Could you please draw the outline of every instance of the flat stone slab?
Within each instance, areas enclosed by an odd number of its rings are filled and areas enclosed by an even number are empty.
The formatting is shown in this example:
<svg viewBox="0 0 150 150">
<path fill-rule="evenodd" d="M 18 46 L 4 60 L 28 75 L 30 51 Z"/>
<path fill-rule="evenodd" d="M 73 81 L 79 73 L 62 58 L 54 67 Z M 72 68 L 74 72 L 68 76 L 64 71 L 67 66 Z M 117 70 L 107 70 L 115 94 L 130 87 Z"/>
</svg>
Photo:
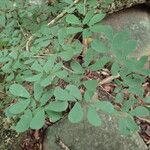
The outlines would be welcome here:
<svg viewBox="0 0 150 150">
<path fill-rule="evenodd" d="M 137 133 L 135 134 L 130 135 L 126 136 L 125 135 L 121 135 L 120 131 L 118 130 L 117 123 L 118 122 L 116 118 L 111 118 L 107 115 L 101 114 L 101 117 L 103 121 L 103 125 L 99 127 L 95 127 L 89 124 L 87 120 L 83 120 L 81 123 L 75 124 L 70 123 L 70 121 L 66 118 L 49 127 L 46 133 L 44 143 L 44 150 L 147 150 L 147 146 L 146 145 Z M 66 149 L 62 147 L 66 146 L 70 149 Z"/>
</svg>

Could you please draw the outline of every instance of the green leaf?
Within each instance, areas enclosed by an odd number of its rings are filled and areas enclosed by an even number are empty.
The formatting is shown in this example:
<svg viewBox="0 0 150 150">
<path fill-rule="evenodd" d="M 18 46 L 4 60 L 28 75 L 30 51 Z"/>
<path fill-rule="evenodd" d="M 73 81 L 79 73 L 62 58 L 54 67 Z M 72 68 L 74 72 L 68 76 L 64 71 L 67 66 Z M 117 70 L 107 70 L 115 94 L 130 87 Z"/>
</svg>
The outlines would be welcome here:
<svg viewBox="0 0 150 150">
<path fill-rule="evenodd" d="M 97 84 L 97 80 L 88 80 L 83 83 L 87 90 L 90 91 L 95 92 L 98 82 Z"/>
<path fill-rule="evenodd" d="M 29 110 L 25 111 L 25 112 L 21 117 L 21 118 L 18 122 L 15 128 L 16 131 L 20 133 L 21 132 L 23 132 L 29 129 L 30 123 L 32 119 L 32 112 Z"/>
<path fill-rule="evenodd" d="M 82 32 L 83 29 L 80 27 L 70 27 L 66 28 L 67 35 L 68 34 L 75 34 L 81 32 Z"/>
<path fill-rule="evenodd" d="M 30 64 L 34 62 L 34 59 L 28 59 L 30 60 L 26 60 L 25 59 L 24 64 L 28 65 L 26 64 Z"/>
<path fill-rule="evenodd" d="M 91 7 L 95 6 L 93 7 L 97 7 L 98 3 L 98 1 L 96 0 L 88 0 L 87 2 Z"/>
<path fill-rule="evenodd" d="M 120 120 L 119 118 L 119 130 L 120 130 L 122 134 L 126 135 L 130 133 L 130 131 L 128 127 L 127 120 L 125 118 L 121 118 Z"/>
<path fill-rule="evenodd" d="M 52 76 L 48 75 L 47 77 L 42 80 L 41 79 L 40 85 L 43 87 L 45 87 L 51 84 L 55 76 Z"/>
<path fill-rule="evenodd" d="M 49 118 L 51 122 L 55 122 L 59 120 L 63 117 L 61 113 L 50 111 L 47 110 L 46 113 L 47 113 Z"/>
<path fill-rule="evenodd" d="M 43 75 L 42 73 L 39 74 L 26 77 L 24 77 L 24 80 L 30 82 L 34 82 L 40 80 Z"/>
<path fill-rule="evenodd" d="M 38 72 L 42 72 L 43 70 L 42 66 L 37 62 L 39 61 L 35 61 L 31 67 L 31 69 L 37 71 Z"/>
<path fill-rule="evenodd" d="M 144 81 L 142 76 L 135 74 L 137 75 L 127 76 L 126 76 L 122 79 L 124 79 L 124 83 L 128 85 L 129 87 L 140 86 L 139 89 Z"/>
<path fill-rule="evenodd" d="M 105 0 L 105 3 L 110 4 L 114 1 L 112 0 Z"/>
<path fill-rule="evenodd" d="M 148 56 L 143 56 L 137 61 L 138 67 L 143 68 L 144 68 L 144 67 L 148 60 Z"/>
<path fill-rule="evenodd" d="M 126 112 L 130 111 L 129 110 L 134 104 L 138 102 L 137 99 L 136 99 L 132 97 L 130 97 L 130 99 L 123 102 L 123 104 L 122 111 Z"/>
<path fill-rule="evenodd" d="M 79 14 L 86 15 L 84 14 L 87 10 L 87 7 L 84 6 L 86 5 L 82 3 L 78 3 L 76 6 L 76 8 Z"/>
<path fill-rule="evenodd" d="M 143 97 L 144 93 L 144 88 L 143 88 L 141 84 L 141 86 L 139 85 L 140 86 L 136 85 L 138 86 L 133 86 L 129 87 L 128 91 L 132 93 L 141 97 Z"/>
<path fill-rule="evenodd" d="M 144 98 L 144 102 L 149 103 L 150 103 L 150 96 Z"/>
<path fill-rule="evenodd" d="M 76 8 L 77 7 L 68 7 L 67 6 L 66 11 L 68 14 L 74 13 L 74 12 Z"/>
<path fill-rule="evenodd" d="M 73 4 L 73 0 L 62 0 L 66 3 L 69 4 Z"/>
<path fill-rule="evenodd" d="M 11 71 L 12 67 L 11 69 L 12 65 L 12 61 L 10 61 L 7 63 L 2 67 L 1 66 L 1 70 L 5 73 L 10 73 L 12 70 Z"/>
<path fill-rule="evenodd" d="M 9 107 L 9 112 L 13 114 L 18 114 L 24 112 L 27 107 L 29 106 L 30 102 L 30 100 L 28 99 L 26 100 L 22 100 L 16 103 Z"/>
<path fill-rule="evenodd" d="M 122 93 L 117 93 L 116 97 L 115 98 L 115 102 L 120 103 L 122 103 L 124 98 L 124 94 Z"/>
<path fill-rule="evenodd" d="M 132 132 L 137 132 L 139 129 L 138 125 L 137 125 L 133 119 L 134 118 L 132 118 L 129 116 L 125 117 L 127 118 L 122 117 L 124 118 L 119 119 L 119 129 L 121 132 L 121 133 L 126 135 L 131 133 Z"/>
<path fill-rule="evenodd" d="M 55 74 L 58 78 L 63 79 L 67 77 L 68 76 L 68 72 L 65 70 L 61 70 L 55 73 Z"/>
<path fill-rule="evenodd" d="M 46 47 L 50 44 L 50 40 L 48 39 L 42 38 L 40 38 L 35 42 L 39 44 L 38 45 L 37 47 L 42 48 Z"/>
<path fill-rule="evenodd" d="M 91 101 L 93 96 L 93 92 L 89 91 L 85 91 L 84 96 L 84 100 L 87 101 Z"/>
<path fill-rule="evenodd" d="M 85 56 L 83 59 L 84 59 L 84 65 L 87 67 L 90 63 L 93 57 L 93 50 L 89 49 L 87 49 Z"/>
<path fill-rule="evenodd" d="M 6 19 L 4 14 L 1 14 L 0 17 L 0 26 L 1 26 L 5 27 Z"/>
<path fill-rule="evenodd" d="M 60 45 L 63 45 L 65 41 L 65 38 L 66 40 L 68 33 L 67 35 L 66 28 L 60 28 L 62 29 L 58 30 L 58 41 Z"/>
<path fill-rule="evenodd" d="M 99 40 L 96 39 L 92 41 L 91 45 L 92 49 L 93 49 L 98 52 L 100 53 L 104 53 L 108 52 L 108 49 L 104 43 Z"/>
<path fill-rule="evenodd" d="M 111 68 L 111 72 L 113 76 L 119 75 L 118 74 L 120 70 L 120 67 L 118 63 L 114 62 Z"/>
<path fill-rule="evenodd" d="M 13 72 L 8 76 L 7 77 L 5 80 L 8 82 L 13 80 L 14 78 L 15 77 Z"/>
<path fill-rule="evenodd" d="M 68 117 L 71 122 L 73 123 L 77 123 L 81 121 L 83 117 L 84 113 L 83 115 L 83 110 L 80 104 L 81 103 L 76 102 L 74 106 L 69 113 Z"/>
<path fill-rule="evenodd" d="M 54 64 L 53 73 L 58 71 L 63 67 L 63 63 L 61 62 L 57 63 L 55 66 Z"/>
<path fill-rule="evenodd" d="M 45 113 L 43 109 L 39 109 L 36 113 L 32 120 L 31 119 L 30 128 L 33 129 L 39 129 L 43 127 L 45 123 Z"/>
<path fill-rule="evenodd" d="M 130 111 L 130 114 L 133 116 L 137 116 L 142 117 L 149 116 L 150 114 L 149 110 L 146 108 L 142 106 L 139 106 L 134 109 Z"/>
<path fill-rule="evenodd" d="M 82 32 L 82 36 L 84 40 L 85 39 L 91 37 L 92 33 L 88 28 L 86 30 L 85 28 Z"/>
<path fill-rule="evenodd" d="M 59 55 L 63 60 L 68 61 L 71 59 L 73 59 L 71 58 L 75 55 L 74 54 L 72 50 L 66 50 L 66 51 L 59 53 Z"/>
<path fill-rule="evenodd" d="M 99 13 L 101 14 L 97 14 L 92 17 L 88 24 L 90 26 L 91 26 L 99 22 L 103 19 L 104 19 L 105 15 L 106 14 Z"/>
<path fill-rule="evenodd" d="M 137 45 L 137 41 L 135 40 L 130 40 L 126 42 L 124 46 L 124 54 L 127 56 L 132 53 L 132 52 L 136 50 Z"/>
<path fill-rule="evenodd" d="M 59 87 L 56 87 L 54 91 L 54 95 L 56 100 L 69 101 L 76 101 L 76 99 L 72 96 L 71 96 L 67 90 L 64 90 Z"/>
<path fill-rule="evenodd" d="M 107 65 L 105 64 L 109 62 L 113 59 L 109 57 L 105 57 L 105 56 L 101 58 L 97 61 L 95 61 L 97 62 L 89 66 L 89 68 L 91 71 L 95 71 L 100 70 L 105 66 L 103 65 Z"/>
<path fill-rule="evenodd" d="M 26 88 L 19 84 L 14 84 L 10 86 L 9 90 L 12 95 L 20 97 L 29 98 L 30 96 L 29 92 L 25 89 Z"/>
<path fill-rule="evenodd" d="M 75 15 L 71 14 L 69 14 L 68 16 L 67 14 L 66 21 L 67 23 L 71 24 L 80 25 L 81 23 L 81 22 Z"/>
<path fill-rule="evenodd" d="M 41 97 L 43 92 L 43 88 L 40 84 L 36 83 L 34 85 L 34 98 L 38 101 L 39 101 Z"/>
<path fill-rule="evenodd" d="M 40 106 L 42 106 L 46 104 L 51 98 L 53 95 L 53 90 L 49 90 L 45 92 L 44 92 L 41 98 L 40 99 Z"/>
<path fill-rule="evenodd" d="M 90 27 L 90 30 L 93 32 L 99 33 L 103 33 L 110 41 L 113 39 L 113 31 L 112 27 L 108 25 L 97 24 L 95 25 Z"/>
<path fill-rule="evenodd" d="M 124 49 L 124 48 L 126 41 L 128 41 L 130 38 L 130 33 L 125 31 L 121 31 L 123 32 L 117 32 L 114 36 L 113 40 L 112 41 L 112 47 L 113 53 L 114 51 L 116 55 L 119 51 L 117 50 L 123 49 Z"/>
<path fill-rule="evenodd" d="M 68 106 L 68 102 L 64 101 L 52 101 L 54 102 L 50 102 L 46 107 L 46 110 L 48 110 L 56 112 L 61 112 L 66 110 Z"/>
<path fill-rule="evenodd" d="M 115 111 L 114 107 L 110 102 L 106 101 L 99 101 L 95 103 L 94 106 L 104 112 L 111 114 L 115 113 Z"/>
<path fill-rule="evenodd" d="M 90 124 L 92 124 L 93 126 L 97 126 L 96 127 L 101 125 L 102 123 L 102 122 L 94 107 L 90 106 L 89 107 L 87 113 L 87 118 Z"/>
<path fill-rule="evenodd" d="M 78 89 L 79 88 L 74 85 L 69 85 L 65 88 L 70 92 L 68 93 L 76 98 L 76 99 L 81 100 L 82 100 L 82 96 L 80 90 Z"/>
<path fill-rule="evenodd" d="M 72 61 L 71 63 L 71 67 L 74 72 L 78 74 L 82 74 L 83 73 L 83 69 L 81 65 L 77 62 L 76 61 Z"/>
<path fill-rule="evenodd" d="M 48 59 L 48 60 L 45 64 L 43 68 L 43 69 L 46 73 L 50 73 L 48 72 L 51 71 L 54 66 L 55 60 L 56 60 L 56 56 L 50 56 Z"/>
<path fill-rule="evenodd" d="M 90 11 L 88 11 L 85 17 L 82 22 L 84 24 L 88 24 L 89 22 L 93 16 L 94 15 L 94 11 L 92 10 Z"/>
</svg>

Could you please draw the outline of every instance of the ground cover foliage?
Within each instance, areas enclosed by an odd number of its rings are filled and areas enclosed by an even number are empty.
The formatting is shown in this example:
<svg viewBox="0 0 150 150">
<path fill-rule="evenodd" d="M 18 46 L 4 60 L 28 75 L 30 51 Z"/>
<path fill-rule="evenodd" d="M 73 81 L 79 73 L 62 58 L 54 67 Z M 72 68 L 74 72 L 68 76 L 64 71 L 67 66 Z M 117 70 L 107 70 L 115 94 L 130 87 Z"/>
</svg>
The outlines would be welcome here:
<svg viewBox="0 0 150 150">
<path fill-rule="evenodd" d="M 111 115 L 116 115 L 119 119 L 119 127 L 122 133 L 128 134 L 139 130 L 138 125 L 134 122 L 134 117 L 142 117 L 149 116 L 149 109 L 150 97 L 145 97 L 144 89 L 142 85 L 148 78 L 150 74 L 150 70 L 146 70 L 144 67 L 149 57 L 144 56 L 139 59 L 132 57 L 132 52 L 136 50 L 137 42 L 131 36 L 129 31 L 114 32 L 111 26 L 102 24 L 101 21 L 105 18 L 105 14 L 96 8 L 99 3 L 95 0 L 84 0 L 79 1 L 67 0 L 62 0 L 58 2 L 46 2 L 42 4 L 27 0 L 22 1 L 18 0 L 1 0 L 0 3 L 0 49 L 0 76 L 3 77 L 4 92 L 10 99 L 5 110 L 6 116 L 10 118 L 15 119 L 16 123 L 13 127 L 17 132 L 23 132 L 29 129 L 38 129 L 42 128 L 48 119 L 52 122 L 56 122 L 68 113 L 68 119 L 73 123 L 79 123 L 85 115 L 89 122 L 94 126 L 101 126 L 102 120 L 96 111 L 102 111 Z M 97 87 L 102 85 L 101 81 L 86 77 L 87 72 L 101 72 L 107 69 L 111 74 L 110 79 L 117 85 L 114 91 L 116 99 L 112 102 L 97 98 L 96 93 Z M 100 7 L 105 7 L 109 6 L 112 0 L 104 0 Z M 92 37 L 94 33 L 99 34 L 99 37 Z"/>
</svg>

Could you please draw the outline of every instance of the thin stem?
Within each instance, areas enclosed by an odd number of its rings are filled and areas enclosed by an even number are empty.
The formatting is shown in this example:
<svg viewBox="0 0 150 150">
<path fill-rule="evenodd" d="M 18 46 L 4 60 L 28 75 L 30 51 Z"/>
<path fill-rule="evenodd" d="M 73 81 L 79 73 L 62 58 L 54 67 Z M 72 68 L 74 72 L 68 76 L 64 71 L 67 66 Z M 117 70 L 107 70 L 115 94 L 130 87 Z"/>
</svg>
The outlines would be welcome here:
<svg viewBox="0 0 150 150">
<path fill-rule="evenodd" d="M 63 11 L 52 20 L 47 24 L 48 26 L 52 25 L 57 21 L 67 14 L 67 9 L 66 9 Z M 80 1 L 81 0 L 75 0 L 73 4 L 72 4 L 67 8 L 71 8 L 72 7 Z"/>
<path fill-rule="evenodd" d="M 86 13 L 86 4 L 87 0 L 84 0 L 84 16 Z"/>
<path fill-rule="evenodd" d="M 64 66 L 62 66 L 62 68 L 72 73 L 75 73 L 73 71 L 68 68 Z"/>
<path fill-rule="evenodd" d="M 121 76 L 119 74 L 115 76 L 111 76 L 106 78 L 99 82 L 99 86 L 100 85 L 106 84 L 111 82 L 112 80 L 117 79 Z"/>
<path fill-rule="evenodd" d="M 29 44 L 33 38 L 33 36 L 30 36 L 26 43 L 26 51 L 29 51 Z"/>
</svg>

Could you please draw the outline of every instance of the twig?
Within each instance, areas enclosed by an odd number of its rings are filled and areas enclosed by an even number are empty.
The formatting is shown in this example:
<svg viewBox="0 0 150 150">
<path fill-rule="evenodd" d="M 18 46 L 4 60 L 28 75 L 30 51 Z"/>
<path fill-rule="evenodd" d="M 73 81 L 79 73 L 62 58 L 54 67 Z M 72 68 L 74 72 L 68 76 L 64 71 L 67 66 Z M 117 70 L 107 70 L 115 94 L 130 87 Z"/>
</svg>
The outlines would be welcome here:
<svg viewBox="0 0 150 150">
<path fill-rule="evenodd" d="M 17 23 L 20 28 L 21 31 L 24 37 L 26 38 L 27 34 L 23 31 L 23 29 L 18 20 L 17 19 Z"/>
<path fill-rule="evenodd" d="M 145 118 L 137 117 L 137 118 L 150 124 L 150 120 Z"/>
<path fill-rule="evenodd" d="M 114 99 L 116 98 L 111 94 L 105 90 L 105 87 L 104 89 L 102 85 L 105 84 L 112 82 L 111 81 L 120 77 L 119 73 L 118 75 L 114 76 L 111 76 L 106 78 L 99 82 L 98 86 L 102 88 L 108 95 Z"/>
<path fill-rule="evenodd" d="M 53 24 L 60 19 L 65 15 L 67 14 L 67 9 L 63 11 L 52 20 L 47 24 L 49 26 Z M 67 8 L 71 8 L 72 7 L 80 1 L 81 0 L 75 0 L 73 4 L 72 4 Z"/>
<path fill-rule="evenodd" d="M 115 97 L 104 89 L 102 85 L 99 85 L 104 91 L 105 92 L 111 97 L 114 99 L 115 99 Z"/>
<path fill-rule="evenodd" d="M 120 77 L 119 73 L 118 75 L 114 76 L 111 76 L 106 78 L 99 82 L 99 85 L 103 85 L 104 84 L 112 82 L 111 81 Z"/>
<path fill-rule="evenodd" d="M 3 96 L 7 96 L 7 93 L 6 93 L 2 91 L 0 91 L 0 92 L 2 95 Z"/>
<path fill-rule="evenodd" d="M 87 51 L 88 45 L 88 39 L 86 38 L 87 39 L 83 39 L 83 45 L 82 56 L 84 57 Z"/>
<path fill-rule="evenodd" d="M 65 145 L 62 140 L 59 138 L 57 138 L 56 141 L 60 147 L 64 150 L 70 150 L 67 145 L 66 147 L 66 143 Z"/>
<path fill-rule="evenodd" d="M 64 66 L 62 66 L 62 68 L 72 73 L 74 73 L 72 70 Z"/>
<path fill-rule="evenodd" d="M 86 13 L 86 4 L 87 0 L 84 0 L 84 16 Z"/>
<path fill-rule="evenodd" d="M 102 90 L 108 94 L 108 95 L 114 99 L 116 98 L 104 89 L 101 83 L 99 83 L 98 86 L 102 88 Z M 96 91 L 93 96 L 93 98 L 97 98 L 98 96 Z M 89 80 L 91 80 L 90 78 Z"/>
<path fill-rule="evenodd" d="M 30 36 L 26 43 L 26 51 L 29 51 L 29 44 L 33 38 L 33 36 Z"/>
<path fill-rule="evenodd" d="M 1 90 L 0 93 L 3 93 L 4 94 L 3 90 L 2 92 Z"/>
</svg>

